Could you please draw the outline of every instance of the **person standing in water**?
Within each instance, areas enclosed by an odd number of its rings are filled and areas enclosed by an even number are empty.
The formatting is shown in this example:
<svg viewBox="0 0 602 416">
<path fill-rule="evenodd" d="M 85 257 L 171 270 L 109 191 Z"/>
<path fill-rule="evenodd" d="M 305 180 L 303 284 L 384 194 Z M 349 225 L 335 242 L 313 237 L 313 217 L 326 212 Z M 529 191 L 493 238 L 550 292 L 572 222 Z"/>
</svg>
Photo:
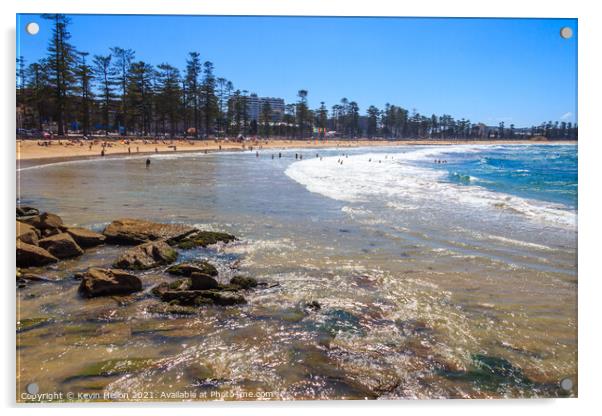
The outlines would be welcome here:
<svg viewBox="0 0 602 416">
<path fill-rule="evenodd" d="M 150 158 L 147 158 L 146 161 L 146 167 L 148 168 L 150 166 L 151 162 Z"/>
</svg>

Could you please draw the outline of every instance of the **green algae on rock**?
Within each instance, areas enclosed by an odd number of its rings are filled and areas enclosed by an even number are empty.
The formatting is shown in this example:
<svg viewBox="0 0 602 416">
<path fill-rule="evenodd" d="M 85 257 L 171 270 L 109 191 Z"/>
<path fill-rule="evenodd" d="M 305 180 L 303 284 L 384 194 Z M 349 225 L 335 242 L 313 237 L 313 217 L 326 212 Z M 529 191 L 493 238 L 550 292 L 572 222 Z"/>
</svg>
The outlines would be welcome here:
<svg viewBox="0 0 602 416">
<path fill-rule="evenodd" d="M 205 247 L 221 242 L 228 243 L 237 239 L 234 235 L 222 232 L 204 231 L 199 231 L 194 233 L 193 233 L 180 240 L 177 244 L 178 247 L 184 249 L 189 249 L 197 247 Z"/>
<path fill-rule="evenodd" d="M 204 274 L 211 276 L 218 276 L 218 271 L 215 266 L 206 261 L 196 261 L 192 262 L 181 263 L 171 266 L 165 271 L 170 274 L 189 277 L 194 273 Z"/>
<path fill-rule="evenodd" d="M 27 331 L 36 328 L 43 326 L 47 324 L 53 320 L 47 317 L 36 317 L 34 318 L 27 318 L 19 320 L 16 325 L 16 329 L 18 333 Z"/>
</svg>

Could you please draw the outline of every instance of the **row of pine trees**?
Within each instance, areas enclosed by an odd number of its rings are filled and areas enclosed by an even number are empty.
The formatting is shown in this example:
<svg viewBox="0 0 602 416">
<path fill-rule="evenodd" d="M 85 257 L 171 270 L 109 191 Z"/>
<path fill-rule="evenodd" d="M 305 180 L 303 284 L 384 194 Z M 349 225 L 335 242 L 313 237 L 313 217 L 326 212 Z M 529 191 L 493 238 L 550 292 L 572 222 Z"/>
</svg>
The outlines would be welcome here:
<svg viewBox="0 0 602 416">
<path fill-rule="evenodd" d="M 42 16 L 52 23 L 53 30 L 46 57 L 28 64 L 22 56 L 17 59 L 17 105 L 20 128 L 42 130 L 52 122 L 56 124 L 57 135 L 63 136 L 70 130 L 76 130 L 87 136 L 91 134 L 116 132 L 120 135 L 186 137 L 202 138 L 246 135 L 266 137 L 274 136 L 292 138 L 323 137 L 327 131 L 336 131 L 338 137 L 463 139 L 470 138 L 512 138 L 530 136 L 543 136 L 553 139 L 577 139 L 577 126 L 571 123 L 550 121 L 527 129 L 515 129 L 514 124 L 506 127 L 503 122 L 493 129 L 462 119 L 457 120 L 449 115 L 425 116 L 388 103 L 383 110 L 371 105 L 362 116 L 358 103 L 344 98 L 328 109 L 323 101 L 317 109 L 308 108 L 308 90 L 298 90 L 298 101 L 287 105 L 281 117 L 275 118 L 274 110 L 266 103 L 260 110 L 258 120 L 250 119 L 248 109 L 249 91 L 236 89 L 231 81 L 215 75 L 214 66 L 210 61 L 202 61 L 199 52 L 189 52 L 184 71 L 167 63 L 155 66 L 137 59 L 134 50 L 117 47 L 110 48 L 105 55 L 93 55 L 76 49 L 72 43 L 69 30 L 70 18 L 62 13 Z"/>
</svg>

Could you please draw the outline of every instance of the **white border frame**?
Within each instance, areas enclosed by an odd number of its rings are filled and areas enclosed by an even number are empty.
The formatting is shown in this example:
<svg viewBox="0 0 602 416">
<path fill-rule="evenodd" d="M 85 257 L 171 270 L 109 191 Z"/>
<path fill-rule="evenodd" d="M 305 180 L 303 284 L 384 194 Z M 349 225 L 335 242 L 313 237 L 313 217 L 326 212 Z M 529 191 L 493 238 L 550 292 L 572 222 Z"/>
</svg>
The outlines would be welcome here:
<svg viewBox="0 0 602 416">
<path fill-rule="evenodd" d="M 509 0 L 494 2 L 467 0 L 418 0 L 410 2 L 377 0 L 363 2 L 356 0 L 216 0 L 203 2 L 191 0 L 99 0 L 92 2 L 65 0 L 4 0 L 2 17 L 5 58 L 2 65 L 1 100 L 2 129 L 3 189 L 6 201 L 2 206 L 2 262 L 4 293 L 2 328 L 3 338 L 2 347 L 3 373 L 0 377 L 0 390 L 4 407 L 10 407 L 9 413 L 40 411 L 46 414 L 81 414 L 83 407 L 90 415 L 107 413 L 104 405 L 55 405 L 43 409 L 37 406 L 15 404 L 15 298 L 12 278 L 15 262 L 14 253 L 15 147 L 15 13 L 61 12 L 65 13 L 273 15 L 392 16 L 470 17 L 566 17 L 579 19 L 579 124 L 580 132 L 579 155 L 579 399 L 484 401 L 480 400 L 359 402 L 355 401 L 251 403 L 137 404 L 112 404 L 114 412 L 147 415 L 174 409 L 180 414 L 197 414 L 207 412 L 224 414 L 301 415 L 341 411 L 352 415 L 375 411 L 388 414 L 416 412 L 423 414 L 499 415 L 524 411 L 545 413 L 549 415 L 586 412 L 596 408 L 598 380 L 602 370 L 600 363 L 600 312 L 596 304 L 602 293 L 600 283 L 602 276 L 595 262 L 600 250 L 596 240 L 601 232 L 599 214 L 602 191 L 599 183 L 602 152 L 602 135 L 597 127 L 601 116 L 596 113 L 602 93 L 600 88 L 602 21 L 593 1 L 539 1 Z"/>
</svg>

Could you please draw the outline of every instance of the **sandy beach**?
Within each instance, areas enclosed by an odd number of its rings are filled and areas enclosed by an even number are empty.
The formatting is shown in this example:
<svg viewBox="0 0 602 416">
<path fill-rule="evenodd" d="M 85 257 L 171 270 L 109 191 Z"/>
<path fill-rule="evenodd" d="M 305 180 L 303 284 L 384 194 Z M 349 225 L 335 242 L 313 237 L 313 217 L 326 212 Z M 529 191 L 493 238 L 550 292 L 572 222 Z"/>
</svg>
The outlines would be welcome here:
<svg viewBox="0 0 602 416">
<path fill-rule="evenodd" d="M 172 153 L 176 152 L 223 151 L 304 148 L 331 148 L 335 147 L 350 148 L 368 146 L 380 147 L 388 146 L 438 145 L 479 144 L 514 144 L 541 143 L 541 141 L 523 140 L 375 140 L 368 139 L 348 140 L 285 140 L 281 139 L 259 140 L 248 140 L 244 142 L 208 140 L 145 140 L 141 139 L 131 140 L 124 140 L 110 139 L 104 148 L 106 156 L 114 155 L 137 154 Z M 21 161 L 32 160 L 70 158 L 80 158 L 101 156 L 103 140 L 80 141 L 72 139 L 61 140 L 55 139 L 43 146 L 44 141 L 32 140 L 16 140 L 16 158 Z"/>
</svg>

